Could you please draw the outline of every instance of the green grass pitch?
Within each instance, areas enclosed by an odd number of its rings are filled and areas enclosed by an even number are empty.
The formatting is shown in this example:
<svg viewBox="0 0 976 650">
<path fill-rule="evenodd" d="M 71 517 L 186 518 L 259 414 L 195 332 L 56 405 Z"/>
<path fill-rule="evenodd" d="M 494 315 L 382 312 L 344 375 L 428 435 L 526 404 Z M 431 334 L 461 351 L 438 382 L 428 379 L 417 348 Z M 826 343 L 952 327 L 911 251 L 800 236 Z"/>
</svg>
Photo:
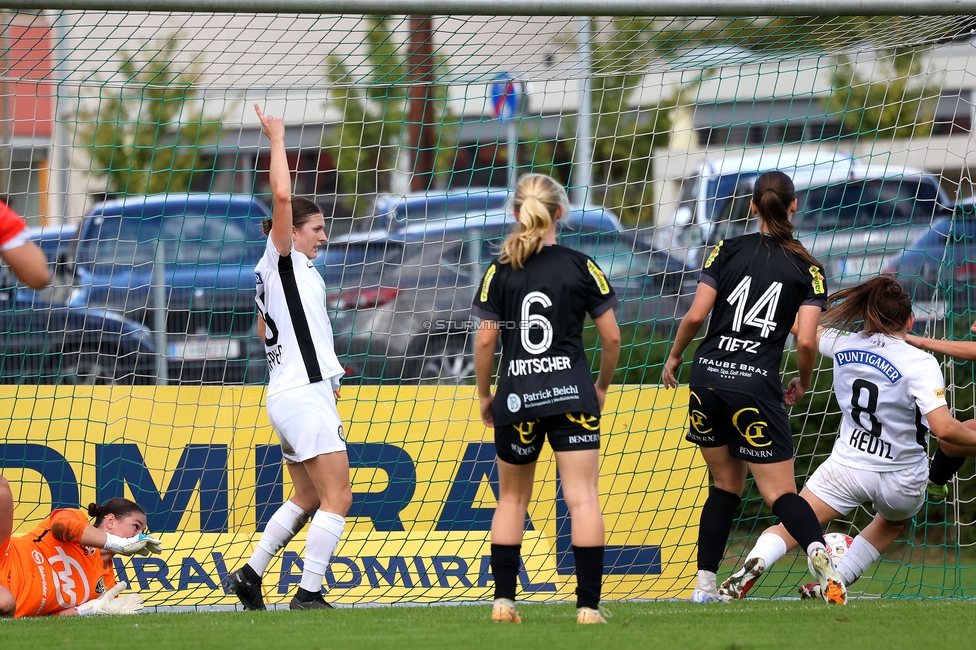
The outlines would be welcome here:
<svg viewBox="0 0 976 650">
<path fill-rule="evenodd" d="M 607 603 L 613 615 L 608 625 L 577 626 L 573 604 L 520 605 L 522 625 L 490 623 L 490 605 L 461 606 L 352 608 L 314 612 L 222 612 L 149 614 L 127 617 L 46 618 L 0 621 L 0 648 L 6 650 L 61 648 L 135 648 L 140 650 L 253 649 L 288 650 L 310 648 L 394 648 L 398 650 L 468 649 L 513 650 L 540 648 L 547 650 L 649 648 L 696 648 L 726 650 L 801 648 L 885 649 L 932 647 L 952 649 L 974 647 L 976 601 L 956 599 L 876 599 L 854 601 L 843 607 L 812 601 L 754 600 L 730 604 L 696 605 L 680 602 Z"/>
</svg>

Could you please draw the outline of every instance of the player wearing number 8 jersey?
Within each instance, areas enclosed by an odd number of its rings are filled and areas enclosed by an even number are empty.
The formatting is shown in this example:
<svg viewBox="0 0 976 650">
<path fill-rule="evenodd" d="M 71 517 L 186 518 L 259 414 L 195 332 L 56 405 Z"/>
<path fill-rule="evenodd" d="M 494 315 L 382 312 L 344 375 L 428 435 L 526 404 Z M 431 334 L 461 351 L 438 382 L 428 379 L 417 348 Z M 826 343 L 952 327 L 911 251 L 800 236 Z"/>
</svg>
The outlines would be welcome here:
<svg viewBox="0 0 976 650">
<path fill-rule="evenodd" d="M 811 505 L 823 525 L 869 501 L 877 513 L 873 521 L 857 536 L 838 564 L 838 571 L 847 586 L 857 579 L 895 539 L 923 505 L 928 472 L 928 435 L 930 429 L 940 440 L 963 445 L 976 445 L 976 433 L 949 415 L 941 370 L 934 357 L 909 345 L 904 339 L 914 320 L 909 296 L 893 278 L 881 276 L 833 295 L 819 331 L 819 351 L 833 360 L 833 389 L 843 415 L 839 434 L 830 456 L 807 481 L 800 495 Z M 719 593 L 730 598 L 742 598 L 762 573 L 797 543 L 781 525 L 766 530 L 748 555 L 742 568 L 723 583 Z M 801 595 L 807 597 L 817 594 L 819 585 L 801 587 Z"/>
<path fill-rule="evenodd" d="M 797 207 L 793 182 L 782 172 L 768 172 L 757 179 L 751 204 L 752 213 L 758 216 L 759 232 L 721 242 L 706 260 L 693 304 L 681 322 L 664 369 L 663 384 L 675 388 L 684 351 L 711 312 L 709 329 L 695 356 L 690 379 L 690 428 L 686 439 L 697 444 L 714 482 L 701 513 L 698 544 L 698 580 L 691 601 L 703 603 L 720 601 L 715 578 L 749 470 L 763 498 L 811 557 L 829 602 L 845 603 L 847 594 L 827 554 L 821 528 L 811 507 L 796 494 L 791 430 L 784 404 L 797 404 L 810 385 L 816 352 L 816 327 L 821 311 L 827 304 L 822 267 L 793 236 L 791 218 Z M 800 376 L 792 380 L 784 394 L 779 374 L 785 342 L 793 323 L 797 323 L 797 358 Z"/>
<path fill-rule="evenodd" d="M 503 244 L 502 254 L 487 268 L 471 311 L 482 320 L 477 334 L 475 360 L 482 419 L 487 426 L 494 427 L 499 481 L 499 497 L 491 528 L 491 567 L 496 586 L 492 619 L 501 622 L 520 622 L 514 603 L 526 511 L 532 492 L 536 462 L 546 438 L 554 452 L 572 525 L 572 541 L 577 577 L 578 623 L 605 623 L 598 610 L 603 573 L 604 529 L 598 491 L 600 432 L 600 416 L 619 353 L 619 332 L 612 308 L 618 303 L 613 291 L 597 264 L 584 254 L 556 245 L 556 223 L 569 209 L 566 193 L 552 178 L 531 174 L 520 179 L 512 205 L 519 224 Z M 601 368 L 595 385 L 584 352 L 582 334 L 586 314 L 593 318 L 602 342 Z M 502 357 L 495 397 L 491 393 L 491 374 L 499 333 L 502 340 Z"/>
<path fill-rule="evenodd" d="M 281 119 L 265 115 L 255 106 L 263 131 L 271 142 L 270 180 L 274 203 L 273 218 L 263 223 L 269 238 L 264 255 L 255 268 L 259 335 L 264 339 L 270 373 L 267 400 L 267 415 L 281 443 L 282 452 L 295 492 L 272 516 L 248 562 L 228 577 L 225 585 L 238 596 L 246 610 L 265 610 L 261 580 L 272 559 L 311 519 L 305 546 L 304 568 L 299 589 L 289 605 L 291 609 L 330 609 L 321 594 L 323 580 L 345 526 L 345 516 L 352 502 L 347 452 L 336 404 L 343 370 L 334 353 L 331 324 L 325 306 L 325 284 L 312 264 L 317 248 L 326 242 L 324 215 L 311 201 L 293 197 L 284 144 L 284 125 Z"/>
</svg>

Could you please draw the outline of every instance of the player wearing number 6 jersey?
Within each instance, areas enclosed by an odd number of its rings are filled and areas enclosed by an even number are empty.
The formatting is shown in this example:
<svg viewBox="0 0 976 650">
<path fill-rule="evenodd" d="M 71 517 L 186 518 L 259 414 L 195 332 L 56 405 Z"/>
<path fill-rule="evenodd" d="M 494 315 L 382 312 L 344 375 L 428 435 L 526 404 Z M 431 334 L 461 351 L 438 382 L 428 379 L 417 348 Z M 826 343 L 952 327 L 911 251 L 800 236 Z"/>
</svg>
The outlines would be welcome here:
<svg viewBox="0 0 976 650">
<path fill-rule="evenodd" d="M 881 276 L 832 295 L 818 335 L 820 353 L 833 359 L 833 387 L 843 415 L 840 431 L 830 456 L 808 479 L 800 495 L 812 506 L 822 525 L 851 511 L 861 504 L 871 502 L 877 514 L 872 522 L 857 536 L 838 564 L 838 571 L 847 586 L 857 579 L 901 533 L 904 527 L 923 505 L 928 471 L 928 437 L 930 428 L 939 440 L 961 445 L 976 445 L 976 432 L 954 419 L 948 411 L 941 368 L 932 356 L 909 345 L 904 338 L 914 322 L 909 296 L 892 277 Z M 743 598 L 760 574 L 797 544 L 781 524 L 765 531 L 747 557 L 743 567 L 724 582 L 718 593 L 729 598 Z M 801 587 L 801 596 L 809 597 L 817 593 L 819 584 Z"/>
<path fill-rule="evenodd" d="M 331 609 L 321 596 L 323 579 L 344 529 L 345 517 L 352 500 L 349 476 L 349 466 L 342 426 L 336 406 L 343 369 L 336 358 L 330 321 L 325 306 L 325 284 L 312 264 L 318 247 L 326 242 L 323 213 L 310 201 L 293 197 L 284 144 L 284 125 L 281 119 L 266 116 L 255 106 L 263 131 L 271 142 L 270 180 L 274 203 L 273 218 L 263 223 L 269 239 L 264 255 L 255 268 L 259 334 L 264 339 L 270 373 L 267 395 L 267 415 L 281 443 L 282 452 L 294 489 L 294 495 L 274 513 L 248 563 L 230 575 L 225 583 L 249 610 L 265 610 L 260 580 L 274 556 L 299 532 L 310 518 L 301 584 L 290 604 L 291 609 Z"/>
<path fill-rule="evenodd" d="M 821 528 L 811 507 L 796 494 L 791 431 L 784 404 L 797 404 L 810 385 L 816 352 L 817 321 L 827 300 L 822 267 L 794 237 L 790 219 L 797 207 L 793 182 L 782 172 L 768 172 L 757 179 L 751 204 L 752 213 L 757 215 L 759 232 L 720 242 L 706 260 L 693 304 L 680 325 L 663 373 L 664 387 L 675 387 L 684 352 L 711 311 L 709 329 L 695 356 L 690 379 L 690 429 L 686 439 L 698 445 L 714 482 L 701 513 L 698 544 L 698 577 L 691 601 L 700 603 L 719 602 L 716 577 L 749 469 L 766 503 L 807 552 L 822 584 L 825 599 L 842 605 L 847 594 L 826 551 Z M 779 374 L 786 339 L 795 320 L 798 324 L 797 336 L 799 377 L 792 380 L 784 394 Z"/>
<path fill-rule="evenodd" d="M 475 361 L 482 420 L 493 429 L 498 461 L 499 497 L 491 528 L 491 566 L 495 584 L 494 621 L 520 623 L 514 602 L 526 512 L 532 493 L 536 463 L 546 437 L 553 449 L 571 519 L 573 552 L 576 566 L 578 623 L 606 623 L 598 610 L 602 581 L 605 535 L 598 490 L 600 433 L 600 416 L 619 353 L 619 329 L 612 309 L 618 301 L 599 266 L 584 254 L 556 245 L 556 223 L 569 209 L 565 190 L 546 175 L 528 175 L 519 180 L 513 206 L 518 225 L 504 243 L 502 253 L 486 270 L 471 311 L 482 320 L 476 339 Z M 601 367 L 595 386 L 583 349 L 582 330 L 587 313 L 593 318 L 602 343 Z M 502 357 L 496 394 L 490 394 L 494 355 L 499 334 L 502 339 Z"/>
</svg>

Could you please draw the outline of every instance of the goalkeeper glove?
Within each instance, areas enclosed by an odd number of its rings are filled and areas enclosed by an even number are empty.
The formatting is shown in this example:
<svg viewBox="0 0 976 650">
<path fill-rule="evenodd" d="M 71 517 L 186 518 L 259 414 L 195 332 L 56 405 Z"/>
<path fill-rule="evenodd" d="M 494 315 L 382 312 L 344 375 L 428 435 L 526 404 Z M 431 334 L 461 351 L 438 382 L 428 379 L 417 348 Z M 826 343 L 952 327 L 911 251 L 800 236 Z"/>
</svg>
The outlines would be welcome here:
<svg viewBox="0 0 976 650">
<path fill-rule="evenodd" d="M 122 615 L 139 613 L 144 607 L 142 598 L 138 593 L 116 596 L 127 587 L 127 583 L 122 582 L 107 591 L 98 598 L 87 602 L 77 607 L 78 615 Z"/>
<path fill-rule="evenodd" d="M 127 538 L 123 538 L 107 533 L 104 549 L 116 553 L 129 556 L 136 555 L 148 556 L 148 555 L 161 553 L 162 549 L 161 540 L 142 533 L 132 537 Z"/>
</svg>

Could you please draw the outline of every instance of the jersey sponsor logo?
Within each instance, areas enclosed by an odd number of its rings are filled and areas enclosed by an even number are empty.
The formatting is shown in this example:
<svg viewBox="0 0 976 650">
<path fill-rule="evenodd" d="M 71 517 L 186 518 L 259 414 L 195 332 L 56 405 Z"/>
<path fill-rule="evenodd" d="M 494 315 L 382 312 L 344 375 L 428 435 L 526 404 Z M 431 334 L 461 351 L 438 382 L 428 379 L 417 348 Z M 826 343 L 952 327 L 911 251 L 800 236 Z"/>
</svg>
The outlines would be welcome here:
<svg viewBox="0 0 976 650">
<path fill-rule="evenodd" d="M 59 604 L 64 608 L 74 607 L 89 600 L 91 596 L 91 590 L 83 568 L 77 560 L 67 554 L 61 546 L 55 546 L 57 554 L 47 559 L 52 568 L 52 573 L 54 592 Z"/>
<path fill-rule="evenodd" d="M 945 395 L 945 390 L 944 388 L 934 389 L 934 393 L 937 399 L 944 399 Z"/>
<path fill-rule="evenodd" d="M 834 356 L 835 362 L 838 366 L 843 366 L 849 364 L 860 364 L 869 366 L 874 368 L 880 372 L 893 384 L 902 379 L 902 374 L 890 361 L 878 354 L 871 352 L 859 350 L 838 351 Z"/>
<path fill-rule="evenodd" d="M 508 369 L 508 376 L 519 376 L 540 373 L 550 373 L 556 371 L 566 370 L 570 369 L 572 365 L 570 357 L 566 356 L 558 356 L 556 357 L 546 357 L 523 360 L 519 359 L 514 359 L 510 361 Z"/>
<path fill-rule="evenodd" d="M 588 259 L 587 262 L 587 267 L 591 275 L 594 279 L 602 295 L 607 295 L 610 291 L 610 286 L 603 273 L 593 261 Z"/>
<path fill-rule="evenodd" d="M 260 272 L 254 272 L 255 280 L 256 285 L 261 285 L 263 284 L 263 280 Z"/>
<path fill-rule="evenodd" d="M 711 252 L 705 262 L 704 268 L 709 268 L 712 264 L 718 255 L 723 244 L 724 244 L 724 239 L 718 243 Z"/>
<path fill-rule="evenodd" d="M 824 278 L 818 267 L 810 265 L 809 270 L 812 277 L 812 284 L 815 294 L 821 295 L 826 293 Z"/>
<path fill-rule="evenodd" d="M 581 413 L 576 416 L 575 415 L 567 412 L 566 416 L 569 421 L 579 425 L 589 431 L 599 431 L 599 417 Z"/>
<path fill-rule="evenodd" d="M 753 447 L 760 448 L 771 446 L 772 441 L 767 439 L 765 442 L 759 442 L 766 438 L 764 431 L 768 424 L 763 421 L 756 421 L 746 424 L 744 430 L 739 422 L 739 418 L 745 413 L 752 413 L 759 414 L 758 408 L 750 407 L 746 407 L 736 412 L 733 416 L 732 420 L 733 424 L 749 445 Z"/>
<path fill-rule="evenodd" d="M 482 286 L 479 298 L 481 302 L 486 302 L 488 299 L 490 284 L 497 270 L 495 264 L 492 264 L 488 269 L 483 280 Z"/>
<path fill-rule="evenodd" d="M 510 412 L 514 413 L 519 411 L 521 409 L 522 403 L 520 398 L 516 393 L 512 393 L 507 396 L 506 404 Z"/>
<path fill-rule="evenodd" d="M 514 424 L 513 427 L 519 435 L 519 438 L 523 445 L 531 445 L 535 440 L 537 434 L 533 431 L 535 425 L 540 421 L 536 420 L 523 422 Z"/>
<path fill-rule="evenodd" d="M 695 432 L 699 434 L 707 434 L 711 433 L 712 429 L 707 422 L 707 417 L 703 412 L 692 407 L 690 415 L 690 423 Z M 690 394 L 692 400 L 696 402 L 700 407 L 701 403 L 701 400 L 693 390 Z"/>
<path fill-rule="evenodd" d="M 574 385 L 564 385 L 566 386 L 546 388 L 535 392 L 522 394 L 522 402 L 526 408 L 534 408 L 560 402 L 579 399 L 579 391 L 578 386 Z"/>
</svg>

